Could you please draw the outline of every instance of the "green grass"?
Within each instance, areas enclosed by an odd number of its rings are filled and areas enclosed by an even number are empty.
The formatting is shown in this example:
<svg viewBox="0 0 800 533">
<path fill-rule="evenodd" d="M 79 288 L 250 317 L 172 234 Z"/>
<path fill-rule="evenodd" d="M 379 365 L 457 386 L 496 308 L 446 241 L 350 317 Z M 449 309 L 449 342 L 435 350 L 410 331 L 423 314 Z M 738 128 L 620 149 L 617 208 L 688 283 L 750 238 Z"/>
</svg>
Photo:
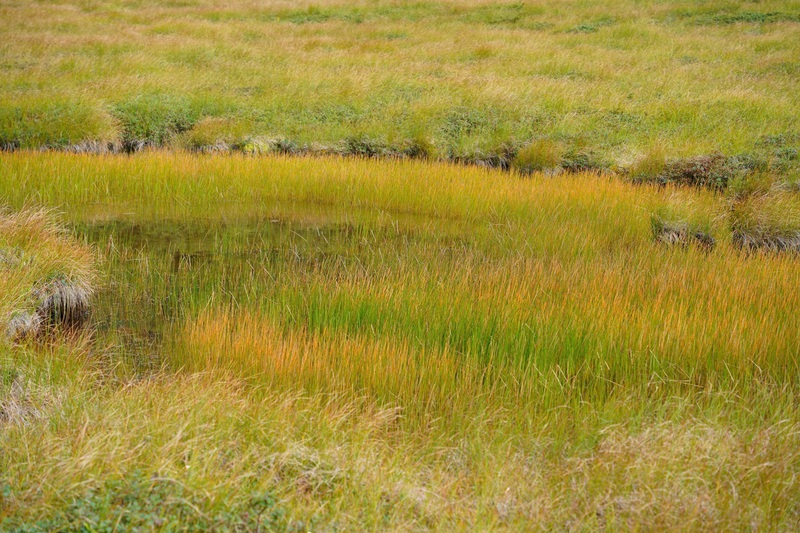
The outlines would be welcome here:
<svg viewBox="0 0 800 533">
<path fill-rule="evenodd" d="M 0 194 L 14 211 L 36 203 L 58 209 L 79 243 L 41 238 L 35 218 L 18 215 L 14 244 L 37 262 L 13 266 L 14 294 L 25 294 L 40 272 L 64 272 L 70 256 L 87 266 L 99 257 L 92 330 L 83 335 L 0 347 L 3 376 L 0 405 L 0 527 L 8 529 L 204 529 L 345 530 L 696 529 L 793 529 L 798 521 L 798 332 L 795 318 L 800 299 L 795 255 L 739 250 L 735 237 L 745 199 L 750 212 L 772 221 L 762 199 L 788 213 L 797 208 L 794 193 L 758 180 L 737 183 L 726 192 L 636 184 L 596 174 L 518 174 L 413 161 L 272 156 L 262 158 L 160 153 L 105 157 L 24 153 L 0 156 Z M 712 233 L 718 244 L 711 250 L 668 245 L 653 238 L 653 216 Z M 3 297 L 4 314 L 19 300 Z"/>
<path fill-rule="evenodd" d="M 794 138 L 800 133 L 797 60 L 800 27 L 796 1 L 770 0 L 756 3 L 706 2 L 694 5 L 678 2 L 616 0 L 607 2 L 412 2 L 388 0 L 366 4 L 328 0 L 303 5 L 189 2 L 153 5 L 91 1 L 75 6 L 18 2 L 0 7 L 0 30 L 6 38 L 0 56 L 0 144 L 8 147 L 106 150 L 157 146 L 248 150 L 277 139 L 309 152 L 363 153 L 364 144 L 347 141 L 361 138 L 389 155 L 411 154 L 501 166 L 513 163 L 515 152 L 533 143 L 551 143 L 563 148 L 561 166 L 568 169 L 628 167 L 658 147 L 669 160 L 708 154 L 775 156 L 763 140 L 777 137 Z M 426 149 L 408 151 L 409 143 Z"/>
</svg>

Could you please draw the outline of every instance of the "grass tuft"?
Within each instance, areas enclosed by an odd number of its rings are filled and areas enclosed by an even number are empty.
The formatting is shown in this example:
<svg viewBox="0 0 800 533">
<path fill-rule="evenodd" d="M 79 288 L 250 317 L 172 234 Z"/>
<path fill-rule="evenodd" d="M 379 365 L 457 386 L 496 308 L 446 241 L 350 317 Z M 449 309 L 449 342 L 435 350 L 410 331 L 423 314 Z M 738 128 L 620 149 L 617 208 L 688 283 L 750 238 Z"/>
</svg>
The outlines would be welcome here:
<svg viewBox="0 0 800 533">
<path fill-rule="evenodd" d="M 137 151 L 147 147 L 156 147 L 166 145 L 177 135 L 191 129 L 199 117 L 197 111 L 193 109 L 188 99 L 181 97 L 163 94 L 147 94 L 116 104 L 113 109 L 114 114 L 122 126 L 122 137 L 123 149 L 129 152 Z"/>
<path fill-rule="evenodd" d="M 691 227 L 686 221 L 682 221 L 666 220 L 657 214 L 651 217 L 651 224 L 654 240 L 659 243 L 667 245 L 677 245 L 683 247 L 693 244 L 704 251 L 709 252 L 715 247 L 716 241 L 712 235 L 706 230 Z"/>
<path fill-rule="evenodd" d="M 634 182 L 642 183 L 647 182 L 657 183 L 661 185 L 672 184 L 676 185 L 703 188 L 720 191 L 728 187 L 729 182 L 742 176 L 750 171 L 754 163 L 744 158 L 729 157 L 719 153 L 668 162 L 663 161 L 661 154 L 656 153 L 647 157 L 634 166 L 629 172 Z"/>
<path fill-rule="evenodd" d="M 3 278 L 0 282 L 0 290 L 5 295 L 0 302 L 0 320 L 4 320 L 6 336 L 9 340 L 18 341 L 38 336 L 53 328 L 75 330 L 85 324 L 88 318 L 89 304 L 96 276 L 92 250 L 87 247 L 76 246 L 69 235 L 54 224 L 52 212 L 43 211 L 24 211 L 14 214 L 0 214 L 0 250 L 7 259 L 2 263 Z"/>
<path fill-rule="evenodd" d="M 554 171 L 559 168 L 562 160 L 563 147 L 559 144 L 546 139 L 540 139 L 522 147 L 517 153 L 514 162 L 514 167 L 524 174 L 529 174 L 533 172 Z"/>
<path fill-rule="evenodd" d="M 800 204 L 795 194 L 765 179 L 752 178 L 740 180 L 732 186 L 729 198 L 729 213 L 733 243 L 737 248 L 750 252 L 783 252 L 800 253 Z"/>
<path fill-rule="evenodd" d="M 604 172 L 609 170 L 610 166 L 608 162 L 603 159 L 598 153 L 589 149 L 573 149 L 567 151 L 562 159 L 561 164 L 564 170 L 575 173 L 586 172 Z"/>
</svg>

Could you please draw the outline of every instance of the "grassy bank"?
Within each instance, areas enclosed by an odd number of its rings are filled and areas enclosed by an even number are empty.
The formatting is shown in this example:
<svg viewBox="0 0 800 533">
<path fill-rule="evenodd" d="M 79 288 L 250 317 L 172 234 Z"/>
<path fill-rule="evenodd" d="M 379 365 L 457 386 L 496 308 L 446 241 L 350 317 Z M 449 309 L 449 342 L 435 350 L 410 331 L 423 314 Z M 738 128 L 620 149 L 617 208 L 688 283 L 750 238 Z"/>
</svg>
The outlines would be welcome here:
<svg viewBox="0 0 800 533">
<path fill-rule="evenodd" d="M 27 530 L 130 527 L 304 530 L 645 529 L 792 529 L 798 525 L 798 332 L 795 319 L 800 297 L 795 255 L 785 251 L 744 249 L 736 243 L 744 210 L 765 221 L 763 200 L 778 189 L 750 190 L 742 183 L 728 193 L 631 184 L 599 175 L 527 176 L 414 161 L 141 154 L 136 157 L 17 153 L 0 157 L 0 195 L 15 211 L 35 203 L 58 209 L 77 240 L 14 237 L 37 234 L 45 219 L 19 214 L 0 226 L 4 241 L 61 269 L 102 258 L 91 329 L 81 335 L 13 344 L 3 341 L 2 414 L 0 429 L 0 525 Z M 672 228 L 700 228 L 715 240 L 713 248 L 662 236 L 653 220 Z M 20 295 L 48 268 L 30 270 L 26 263 L 13 266 Z M 784 191 L 778 203 L 783 220 L 796 211 L 794 193 Z M 17 304 L 12 292 L 4 290 L 3 312 Z"/>
<path fill-rule="evenodd" d="M 343 2 L 327 0 L 314 3 L 185 2 L 153 5 L 91 1 L 77 6 L 15 2 L 0 7 L 0 31 L 6 38 L 0 52 L 0 143 L 8 147 L 50 147 L 77 150 L 135 149 L 146 146 L 167 146 L 197 150 L 287 151 L 428 157 L 539 169 L 627 166 L 655 153 L 674 159 L 717 152 L 780 159 L 798 148 L 798 55 L 800 20 L 796 1 L 728 2 L 560 2 Z"/>
</svg>

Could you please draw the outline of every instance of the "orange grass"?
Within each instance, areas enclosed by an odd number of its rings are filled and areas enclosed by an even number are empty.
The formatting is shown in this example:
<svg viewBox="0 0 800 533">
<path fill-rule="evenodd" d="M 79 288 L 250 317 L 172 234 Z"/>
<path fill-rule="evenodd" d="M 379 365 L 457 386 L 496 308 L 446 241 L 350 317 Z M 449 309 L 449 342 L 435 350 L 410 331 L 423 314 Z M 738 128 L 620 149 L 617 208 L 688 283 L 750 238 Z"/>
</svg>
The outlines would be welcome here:
<svg viewBox="0 0 800 533">
<path fill-rule="evenodd" d="M 318 392 L 344 394 L 352 399 L 364 395 L 381 400 L 384 405 L 401 405 L 405 416 L 415 418 L 445 413 L 451 416 L 477 415 L 482 409 L 498 410 L 522 406 L 536 387 L 536 382 L 521 372 L 511 372 L 509 361 L 470 362 L 445 348 L 439 350 L 414 348 L 409 341 L 396 339 L 371 339 L 366 336 L 348 336 L 331 332 L 310 333 L 302 330 L 283 331 L 262 318 L 249 314 L 233 316 L 209 313 L 188 324 L 180 338 L 183 349 L 189 354 L 188 358 L 177 358 L 175 364 L 194 372 L 212 369 L 229 371 L 236 375 L 255 378 L 255 382 L 276 389 L 301 390 L 313 395 Z"/>
</svg>

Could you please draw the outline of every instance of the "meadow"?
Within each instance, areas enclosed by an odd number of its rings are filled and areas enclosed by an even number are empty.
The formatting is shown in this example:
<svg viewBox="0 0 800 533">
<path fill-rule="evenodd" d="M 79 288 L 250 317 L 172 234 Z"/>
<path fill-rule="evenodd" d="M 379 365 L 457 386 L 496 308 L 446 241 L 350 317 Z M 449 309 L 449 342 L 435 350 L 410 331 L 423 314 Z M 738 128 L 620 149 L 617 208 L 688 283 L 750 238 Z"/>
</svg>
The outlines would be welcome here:
<svg viewBox="0 0 800 533">
<path fill-rule="evenodd" d="M 132 151 L 154 146 L 206 151 L 272 152 L 406 156 L 533 169 L 624 169 L 647 157 L 678 159 L 713 153 L 783 161 L 800 143 L 800 71 L 800 5 L 795 1 L 732 2 L 716 0 L 697 3 L 619 0 L 604 2 L 571 1 L 503 2 L 470 1 L 286 2 L 161 2 L 88 0 L 75 3 L 11 1 L 0 4 L 0 144 L 8 148 L 45 148 L 78 151 Z"/>
<path fill-rule="evenodd" d="M 0 10 L 0 531 L 566 531 L 619 530 L 792 531 L 800 529 L 800 154 L 800 3 L 793 1 L 438 1 L 312 2 L 120 1 L 43 2 L 7 0 Z"/>
</svg>

